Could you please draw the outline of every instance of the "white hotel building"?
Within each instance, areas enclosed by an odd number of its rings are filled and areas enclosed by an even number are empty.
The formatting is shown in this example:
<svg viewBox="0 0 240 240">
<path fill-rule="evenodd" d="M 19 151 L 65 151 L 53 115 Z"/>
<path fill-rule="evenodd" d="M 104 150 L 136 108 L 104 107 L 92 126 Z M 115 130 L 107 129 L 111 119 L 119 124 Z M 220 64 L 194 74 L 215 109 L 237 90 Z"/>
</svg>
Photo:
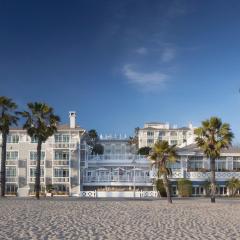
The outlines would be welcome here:
<svg viewBox="0 0 240 240">
<path fill-rule="evenodd" d="M 58 125 L 58 132 L 44 143 L 42 145 L 41 176 L 41 186 L 43 193 L 48 184 L 53 184 L 56 194 L 79 194 L 80 188 L 80 157 L 84 158 L 85 154 L 84 147 L 80 148 L 81 138 L 85 131 L 85 130 L 75 124 L 75 120 L 76 116 L 75 112 L 70 112 L 69 115 L 70 121 L 70 125 Z M 36 165 L 36 156 L 37 144 L 36 140 L 28 136 L 26 130 L 18 128 L 11 129 L 8 137 L 7 146 L 6 177 L 6 194 L 17 194 L 21 196 L 25 196 L 34 194 L 35 173 Z M 0 139 L 1 144 L 2 139 Z"/>
<path fill-rule="evenodd" d="M 120 193 L 146 191 L 150 191 L 154 189 L 154 172 L 149 161 L 146 157 L 142 156 L 136 154 L 136 147 L 129 144 L 128 138 L 120 136 L 116 137 L 102 136 L 100 142 L 104 147 L 104 155 L 91 155 L 89 149 L 85 141 L 85 130 L 80 127 L 76 124 L 76 116 L 75 112 L 69 112 L 70 123 L 67 125 L 60 125 L 56 134 L 48 139 L 42 146 L 41 177 L 41 182 L 42 192 L 44 193 L 47 185 L 52 184 L 54 188 L 54 194 L 59 195 L 63 195 L 80 196 L 84 191 L 99 192 L 98 196 L 125 196 Z M 10 130 L 7 147 L 6 178 L 6 191 L 8 195 L 28 196 L 34 194 L 34 189 L 36 162 L 36 151 L 37 145 L 35 139 L 31 139 L 23 129 L 16 128 Z M 172 170 L 173 174 L 171 178 L 172 195 L 177 195 L 177 180 L 183 178 L 191 180 L 193 187 L 193 196 L 205 195 L 204 185 L 210 178 L 210 166 L 209 161 L 197 147 L 193 144 L 186 145 L 185 141 L 185 146 L 178 149 L 178 162 L 172 166 Z M 220 159 L 216 160 L 216 177 L 218 189 L 218 194 L 223 195 L 227 194 L 226 182 L 233 177 L 240 178 L 240 148 L 233 147 L 222 153 Z M 184 139 L 191 139 L 193 131 L 190 127 L 187 129 L 176 129 L 178 145 L 182 144 Z M 172 130 L 169 126 L 166 130 L 165 138 L 169 138 L 169 142 L 174 140 L 171 135 Z M 150 130 L 149 126 L 141 132 L 143 133 Z"/>
<path fill-rule="evenodd" d="M 180 147 L 182 147 L 193 143 L 194 141 L 194 127 L 190 123 L 188 127 L 184 127 L 178 128 L 177 125 L 170 126 L 170 124 L 168 123 L 161 123 L 153 122 L 151 123 L 145 123 L 143 128 L 138 129 L 138 144 L 139 148 L 146 147 L 146 146 L 150 147 L 159 140 L 163 140 L 168 141 L 170 145 L 174 145 L 175 144 Z"/>
</svg>

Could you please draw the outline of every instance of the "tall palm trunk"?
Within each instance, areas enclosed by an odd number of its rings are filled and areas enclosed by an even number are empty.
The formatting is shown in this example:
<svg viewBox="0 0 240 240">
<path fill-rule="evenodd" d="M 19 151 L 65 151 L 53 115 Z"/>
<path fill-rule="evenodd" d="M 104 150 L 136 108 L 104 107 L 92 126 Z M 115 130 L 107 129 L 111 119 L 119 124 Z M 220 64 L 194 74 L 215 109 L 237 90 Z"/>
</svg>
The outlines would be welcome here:
<svg viewBox="0 0 240 240">
<path fill-rule="evenodd" d="M 6 146 L 7 138 L 7 134 L 4 130 L 2 133 L 2 141 L 1 158 L 1 196 L 4 197 L 5 195 L 6 176 Z"/>
<path fill-rule="evenodd" d="M 40 193 L 41 187 L 40 183 L 41 171 L 40 165 L 41 161 L 41 153 L 42 141 L 40 140 L 38 140 L 37 149 L 37 162 L 36 171 L 35 184 L 36 198 L 39 199 L 40 197 Z"/>
<path fill-rule="evenodd" d="M 172 203 L 171 195 L 170 191 L 169 182 L 167 176 L 167 175 L 165 172 L 163 175 L 163 183 L 166 191 L 167 197 L 167 199 L 168 203 Z"/>
<path fill-rule="evenodd" d="M 211 203 L 215 203 L 215 196 L 216 186 L 215 171 L 215 159 L 213 158 L 210 159 L 211 171 L 211 179 L 210 177 L 211 181 Z"/>
</svg>

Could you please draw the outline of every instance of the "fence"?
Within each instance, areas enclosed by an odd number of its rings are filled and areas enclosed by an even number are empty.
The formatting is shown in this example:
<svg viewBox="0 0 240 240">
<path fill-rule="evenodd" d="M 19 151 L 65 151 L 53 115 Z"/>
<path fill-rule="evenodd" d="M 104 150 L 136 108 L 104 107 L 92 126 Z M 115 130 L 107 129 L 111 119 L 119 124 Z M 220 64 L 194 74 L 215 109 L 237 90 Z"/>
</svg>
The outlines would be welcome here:
<svg viewBox="0 0 240 240">
<path fill-rule="evenodd" d="M 156 191 L 121 191 L 123 192 L 112 191 L 106 192 L 108 191 L 81 191 L 80 193 L 80 197 L 93 198 L 119 198 L 156 198 L 158 195 Z"/>
</svg>

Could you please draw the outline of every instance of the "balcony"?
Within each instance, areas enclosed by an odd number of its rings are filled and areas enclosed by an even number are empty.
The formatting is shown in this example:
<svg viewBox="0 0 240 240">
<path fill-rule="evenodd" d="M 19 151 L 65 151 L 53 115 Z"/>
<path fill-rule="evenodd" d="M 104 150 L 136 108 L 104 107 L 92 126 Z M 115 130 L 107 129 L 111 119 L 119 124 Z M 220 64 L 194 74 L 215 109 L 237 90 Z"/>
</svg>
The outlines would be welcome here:
<svg viewBox="0 0 240 240">
<path fill-rule="evenodd" d="M 37 161 L 35 160 L 30 160 L 29 165 L 32 166 L 36 166 L 37 165 Z M 44 166 L 44 160 L 41 160 L 40 163 L 41 166 Z"/>
<path fill-rule="evenodd" d="M 29 183 L 35 183 L 35 177 L 29 177 Z M 40 183 L 44 183 L 44 177 L 40 177 Z"/>
<path fill-rule="evenodd" d="M 17 177 L 8 177 L 7 175 L 6 179 L 6 183 L 17 183 Z"/>
<path fill-rule="evenodd" d="M 17 164 L 17 160 L 6 160 L 6 166 L 16 166 Z"/>
<path fill-rule="evenodd" d="M 180 170 L 175 170 L 177 169 L 173 170 L 175 169 L 172 170 L 172 174 L 171 178 L 181 178 L 185 177 L 183 176 L 183 172 Z"/>
<path fill-rule="evenodd" d="M 107 175 L 105 176 L 84 176 L 83 181 L 85 183 L 102 182 L 116 182 L 121 183 L 125 182 L 126 183 L 130 183 L 134 184 L 134 182 L 137 183 L 152 183 L 151 179 L 147 176 L 143 177 L 144 176 L 135 176 L 135 179 L 134 176 L 129 176 L 125 175 L 121 176 L 122 175 L 117 176 L 111 175 Z"/>
<path fill-rule="evenodd" d="M 109 164 L 113 163 L 114 165 L 117 164 L 119 165 L 119 161 L 120 162 L 124 164 L 132 165 L 134 160 L 136 164 L 137 164 L 141 163 L 147 166 L 151 164 L 151 163 L 145 156 L 130 154 L 106 154 L 102 155 L 89 155 L 87 161 L 90 164 L 97 164 L 101 163 L 101 164 L 105 163 Z"/>
<path fill-rule="evenodd" d="M 52 164 L 53 162 L 53 166 L 68 166 L 69 164 L 69 160 L 53 160 Z"/>
<path fill-rule="evenodd" d="M 191 179 L 209 179 L 211 175 L 211 173 L 209 172 L 187 172 L 186 174 L 186 178 Z M 240 178 L 240 172 L 226 171 L 228 172 L 217 172 L 215 173 L 216 179 L 229 179 L 233 177 L 238 178 Z"/>
<path fill-rule="evenodd" d="M 76 149 L 77 147 L 77 142 L 75 141 L 71 141 L 73 142 L 55 142 L 49 143 L 49 147 L 55 149 Z"/>
<path fill-rule="evenodd" d="M 52 183 L 69 183 L 69 177 L 53 177 L 52 179 Z"/>
</svg>

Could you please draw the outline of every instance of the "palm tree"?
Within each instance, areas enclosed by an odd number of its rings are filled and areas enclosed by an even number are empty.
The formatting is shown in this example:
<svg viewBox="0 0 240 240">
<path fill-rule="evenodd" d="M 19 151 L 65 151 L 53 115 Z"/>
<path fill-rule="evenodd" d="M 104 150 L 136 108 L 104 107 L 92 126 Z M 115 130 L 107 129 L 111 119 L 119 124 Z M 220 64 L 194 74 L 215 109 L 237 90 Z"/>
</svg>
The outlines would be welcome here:
<svg viewBox="0 0 240 240">
<path fill-rule="evenodd" d="M 27 111 L 21 112 L 21 114 L 26 120 L 25 125 L 24 123 L 23 128 L 27 130 L 28 135 L 31 137 L 35 137 L 37 140 L 37 162 L 36 171 L 35 186 L 36 198 L 39 199 L 40 189 L 40 177 L 41 171 L 40 167 L 41 155 L 42 143 L 44 142 L 57 131 L 57 124 L 59 123 L 60 119 L 57 115 L 54 114 L 54 109 L 44 103 L 39 102 L 35 102 L 33 103 L 29 103 L 27 104 L 29 111 Z"/>
<path fill-rule="evenodd" d="M 216 117 L 212 117 L 208 120 L 206 120 L 202 122 L 202 126 L 194 130 L 197 137 L 195 139 L 197 146 L 201 148 L 206 156 L 210 159 L 210 163 L 211 175 L 210 179 L 211 183 L 210 187 L 211 191 L 210 194 L 212 203 L 215 203 L 216 181 L 215 183 L 215 160 L 219 158 L 222 149 L 227 148 L 230 146 L 233 138 L 233 133 L 231 132 L 230 125 L 226 123 L 222 123 L 221 119 Z"/>
<path fill-rule="evenodd" d="M 158 180 L 162 175 L 164 187 L 166 191 L 168 203 L 172 203 L 171 195 L 170 191 L 169 180 L 168 178 L 172 173 L 170 166 L 170 164 L 176 162 L 176 156 L 177 158 L 176 149 L 176 145 L 170 146 L 167 141 L 159 141 L 154 144 L 154 145 L 149 155 L 149 159 L 153 161 L 153 167 L 154 165 L 157 170 L 157 172 Z"/>
<path fill-rule="evenodd" d="M 9 133 L 10 126 L 15 125 L 17 125 L 18 118 L 15 111 L 17 109 L 17 105 L 11 99 L 4 96 L 0 96 L 0 131 L 2 134 L 2 142 L 1 161 L 1 196 L 4 197 L 5 195 L 6 172 L 6 150 L 7 136 Z"/>
<path fill-rule="evenodd" d="M 235 196 L 237 192 L 237 191 L 240 187 L 240 183 L 239 179 L 232 177 L 234 178 L 232 178 L 228 181 L 227 186 L 229 188 L 230 196 Z"/>
</svg>

